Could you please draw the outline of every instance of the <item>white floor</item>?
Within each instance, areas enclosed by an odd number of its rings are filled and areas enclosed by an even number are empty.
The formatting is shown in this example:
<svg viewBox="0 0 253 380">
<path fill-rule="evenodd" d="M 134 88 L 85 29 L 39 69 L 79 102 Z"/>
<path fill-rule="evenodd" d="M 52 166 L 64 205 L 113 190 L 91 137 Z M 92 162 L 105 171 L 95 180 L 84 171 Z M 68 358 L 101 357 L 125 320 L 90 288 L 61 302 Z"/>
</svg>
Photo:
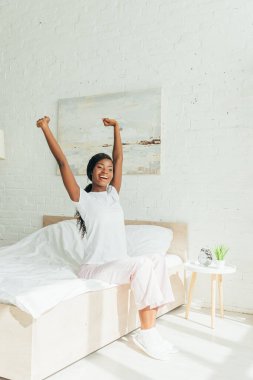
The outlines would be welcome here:
<svg viewBox="0 0 253 380">
<path fill-rule="evenodd" d="M 171 379 L 176 380 L 246 380 L 253 379 L 253 315 L 225 312 L 224 320 L 217 316 L 215 330 L 210 329 L 210 315 L 208 309 L 198 309 L 192 307 L 189 320 L 185 320 L 183 306 L 157 319 L 157 327 L 164 337 L 176 344 L 180 352 L 172 355 L 169 361 L 163 362 L 150 358 L 136 347 L 131 340 L 131 334 L 124 337 L 91 354 L 83 359 L 47 378 L 47 380 L 113 380 L 117 379 L 126 380 L 167 380 Z"/>
<path fill-rule="evenodd" d="M 94 379 L 113 380 L 117 379 L 126 380 L 150 380 L 157 379 L 189 380 L 193 379 L 208 380 L 224 380 L 228 379 L 243 380 L 253 379 L 253 315 L 225 312 L 224 320 L 217 316 L 214 331 L 210 327 L 210 313 L 208 309 L 196 309 L 192 308 L 189 321 L 184 319 L 184 307 L 181 307 L 157 319 L 157 327 L 164 337 L 176 344 L 180 352 L 171 356 L 170 360 L 166 362 L 154 360 L 138 349 L 131 340 L 131 334 L 116 341 L 52 376 L 48 380 L 72 380 Z"/>
</svg>

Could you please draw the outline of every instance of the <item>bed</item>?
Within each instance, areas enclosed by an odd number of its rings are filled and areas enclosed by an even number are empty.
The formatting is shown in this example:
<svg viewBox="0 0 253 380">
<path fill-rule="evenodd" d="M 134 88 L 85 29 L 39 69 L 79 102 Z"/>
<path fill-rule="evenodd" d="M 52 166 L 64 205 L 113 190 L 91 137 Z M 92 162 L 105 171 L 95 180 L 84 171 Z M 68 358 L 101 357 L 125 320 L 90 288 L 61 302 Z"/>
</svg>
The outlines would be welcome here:
<svg viewBox="0 0 253 380">
<path fill-rule="evenodd" d="M 14 380 L 40 380 L 47 377 L 91 353 L 136 329 L 140 326 L 137 309 L 135 308 L 133 296 L 128 284 L 82 293 L 60 302 L 36 318 L 14 305 L 0 303 L 0 376 Z M 125 220 L 125 225 L 151 225 L 164 227 L 173 230 L 173 239 L 167 253 L 169 259 L 171 254 L 180 257 L 180 263 L 171 265 L 168 271 L 175 298 L 174 302 L 159 309 L 157 317 L 158 317 L 185 303 L 184 268 L 183 264 L 187 259 L 187 224 L 180 223 L 134 220 Z M 65 216 L 43 216 L 43 227 L 74 218 Z"/>
</svg>

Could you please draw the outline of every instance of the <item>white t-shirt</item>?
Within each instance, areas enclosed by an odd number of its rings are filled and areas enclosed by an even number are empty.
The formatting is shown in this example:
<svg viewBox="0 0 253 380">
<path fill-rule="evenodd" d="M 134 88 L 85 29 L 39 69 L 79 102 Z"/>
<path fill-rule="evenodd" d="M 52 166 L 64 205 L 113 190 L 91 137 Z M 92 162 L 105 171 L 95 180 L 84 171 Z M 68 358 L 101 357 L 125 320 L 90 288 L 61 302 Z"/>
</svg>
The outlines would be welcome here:
<svg viewBox="0 0 253 380">
<path fill-rule="evenodd" d="M 73 202 L 85 223 L 87 233 L 84 238 L 87 238 L 87 253 L 84 259 L 84 264 L 103 264 L 115 260 L 119 260 L 128 258 L 127 251 L 126 237 L 124 219 L 124 213 L 119 201 L 119 196 L 117 191 L 114 186 L 108 185 L 107 190 L 100 192 L 87 192 L 80 188 L 80 197 L 79 202 Z"/>
</svg>

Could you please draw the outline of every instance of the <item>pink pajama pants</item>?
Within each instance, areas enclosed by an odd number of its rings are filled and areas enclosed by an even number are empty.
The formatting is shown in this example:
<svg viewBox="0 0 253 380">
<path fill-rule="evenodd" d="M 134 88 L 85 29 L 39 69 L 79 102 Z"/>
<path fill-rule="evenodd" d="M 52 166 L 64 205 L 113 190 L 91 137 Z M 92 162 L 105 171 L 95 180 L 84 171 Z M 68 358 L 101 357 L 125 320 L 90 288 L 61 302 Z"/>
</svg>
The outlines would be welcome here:
<svg viewBox="0 0 253 380">
<path fill-rule="evenodd" d="M 136 306 L 138 310 L 148 307 L 155 308 L 174 301 L 174 297 L 168 274 L 164 255 L 156 254 L 150 255 L 132 257 L 122 260 L 117 260 L 102 264 L 83 264 L 80 269 L 78 276 L 85 279 L 98 279 L 111 284 L 117 284 L 117 285 L 129 283 L 133 292 Z"/>
</svg>

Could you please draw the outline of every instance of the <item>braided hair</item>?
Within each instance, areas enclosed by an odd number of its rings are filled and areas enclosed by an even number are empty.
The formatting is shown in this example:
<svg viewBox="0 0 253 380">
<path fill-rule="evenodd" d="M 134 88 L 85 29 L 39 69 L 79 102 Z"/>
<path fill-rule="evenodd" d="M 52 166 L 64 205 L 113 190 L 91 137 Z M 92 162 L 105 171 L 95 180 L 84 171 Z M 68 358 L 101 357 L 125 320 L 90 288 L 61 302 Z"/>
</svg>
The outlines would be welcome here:
<svg viewBox="0 0 253 380">
<path fill-rule="evenodd" d="M 99 153 L 93 156 L 92 156 L 88 163 L 86 171 L 87 172 L 87 176 L 91 182 L 92 180 L 92 173 L 94 168 L 97 163 L 98 162 L 103 159 L 108 159 L 112 161 L 112 158 L 108 155 L 104 153 Z M 86 229 L 85 223 L 80 214 L 77 209 L 75 215 L 75 216 L 77 219 L 77 228 L 78 228 L 80 233 L 81 233 L 82 238 L 84 237 L 87 232 Z M 92 183 L 91 183 L 87 185 L 84 190 L 89 193 L 92 189 Z"/>
</svg>

